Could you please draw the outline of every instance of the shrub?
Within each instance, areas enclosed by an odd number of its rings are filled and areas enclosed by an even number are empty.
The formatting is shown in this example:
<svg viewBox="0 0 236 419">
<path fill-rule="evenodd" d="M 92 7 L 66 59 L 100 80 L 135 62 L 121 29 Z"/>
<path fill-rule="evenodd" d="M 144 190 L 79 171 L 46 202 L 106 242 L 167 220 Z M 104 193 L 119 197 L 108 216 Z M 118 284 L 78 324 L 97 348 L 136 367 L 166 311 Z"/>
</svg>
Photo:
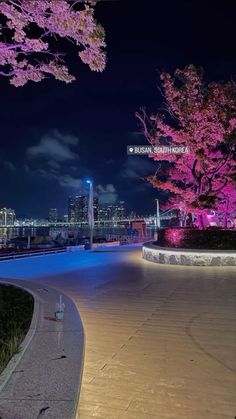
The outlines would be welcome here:
<svg viewBox="0 0 236 419">
<path fill-rule="evenodd" d="M 19 352 L 21 343 L 30 326 L 33 312 L 33 297 L 22 289 L 11 286 L 0 284 L 0 374 L 11 358 L 15 353 Z"/>
<path fill-rule="evenodd" d="M 236 230 L 229 230 L 218 228 L 209 228 L 205 230 L 200 230 L 196 228 L 190 228 L 178 227 L 176 228 L 166 228 L 159 231 L 158 236 L 157 245 L 165 247 L 176 248 L 210 249 L 221 250 L 236 250 Z"/>
</svg>

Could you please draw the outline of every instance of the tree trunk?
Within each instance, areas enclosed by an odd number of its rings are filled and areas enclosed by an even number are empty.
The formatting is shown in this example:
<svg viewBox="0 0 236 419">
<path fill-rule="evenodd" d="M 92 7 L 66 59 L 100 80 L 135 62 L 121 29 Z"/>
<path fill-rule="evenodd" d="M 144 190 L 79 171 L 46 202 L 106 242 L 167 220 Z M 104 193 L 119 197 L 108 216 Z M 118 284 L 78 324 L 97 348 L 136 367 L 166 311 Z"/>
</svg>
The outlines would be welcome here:
<svg viewBox="0 0 236 419">
<path fill-rule="evenodd" d="M 227 203 L 226 208 L 224 220 L 224 228 L 227 229 L 228 221 L 228 215 L 229 203 L 229 199 L 227 199 Z"/>
<path fill-rule="evenodd" d="M 203 214 L 198 214 L 197 219 L 197 225 L 200 230 L 206 229 L 205 228 L 205 224 Z"/>
</svg>

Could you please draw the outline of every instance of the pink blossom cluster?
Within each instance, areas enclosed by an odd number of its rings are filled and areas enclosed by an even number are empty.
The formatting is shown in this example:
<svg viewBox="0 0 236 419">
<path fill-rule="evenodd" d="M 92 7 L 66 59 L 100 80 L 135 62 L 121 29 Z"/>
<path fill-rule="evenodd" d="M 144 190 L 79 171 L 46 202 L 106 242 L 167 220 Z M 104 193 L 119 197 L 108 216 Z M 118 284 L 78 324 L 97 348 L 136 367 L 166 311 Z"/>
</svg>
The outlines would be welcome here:
<svg viewBox="0 0 236 419">
<path fill-rule="evenodd" d="M 92 71 L 103 71 L 106 63 L 105 45 L 105 34 L 101 25 L 97 23 L 94 17 L 93 1 L 78 0 L 80 1 L 64 0 L 2 0 L 0 3 L 0 13 L 3 17 L 4 22 L 0 28 L 0 75 L 6 76 L 10 78 L 10 83 L 16 86 L 24 86 L 29 80 L 37 82 L 40 81 L 50 74 L 59 80 L 69 83 L 76 78 L 70 74 L 64 60 L 64 54 L 54 51 L 54 43 L 55 39 L 64 38 L 74 44 L 83 63 L 87 64 Z"/>
<path fill-rule="evenodd" d="M 147 179 L 158 189 L 170 192 L 168 207 L 178 208 L 181 203 L 186 212 L 193 212 L 200 215 L 207 212 L 212 208 L 222 214 L 234 214 L 236 203 L 236 158 L 235 154 L 236 134 L 236 91 L 235 84 L 231 82 L 225 83 L 216 83 L 204 84 L 203 75 L 201 71 L 190 64 L 182 70 L 176 70 L 173 76 L 167 73 L 161 74 L 162 86 L 162 92 L 165 99 L 164 112 L 148 117 L 144 111 L 136 114 L 141 123 L 144 135 L 151 145 L 159 146 L 167 142 L 172 145 L 188 146 L 189 154 L 165 154 L 153 154 L 148 156 L 159 162 L 161 169 L 154 175 Z"/>
<path fill-rule="evenodd" d="M 181 245 L 183 242 L 184 237 L 185 233 L 185 231 L 180 229 L 167 229 L 165 232 L 165 239 L 171 244 L 177 247 L 181 247 Z"/>
</svg>

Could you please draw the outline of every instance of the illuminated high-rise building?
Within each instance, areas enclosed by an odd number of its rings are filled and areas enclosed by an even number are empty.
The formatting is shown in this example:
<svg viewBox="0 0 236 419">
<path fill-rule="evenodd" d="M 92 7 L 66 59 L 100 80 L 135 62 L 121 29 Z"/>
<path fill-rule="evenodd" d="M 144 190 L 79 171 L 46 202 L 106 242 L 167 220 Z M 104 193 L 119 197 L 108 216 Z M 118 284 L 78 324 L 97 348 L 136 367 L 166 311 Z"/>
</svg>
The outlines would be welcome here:
<svg viewBox="0 0 236 419">
<path fill-rule="evenodd" d="M 120 219 L 124 219 L 125 215 L 125 202 L 123 201 L 119 201 L 115 208 L 115 216 L 118 220 Z"/>
<path fill-rule="evenodd" d="M 125 202 L 123 201 L 119 201 L 118 203 L 114 204 L 106 205 L 99 209 L 99 219 L 102 220 L 112 220 L 116 221 L 117 220 L 121 220 L 125 218 Z"/>
<path fill-rule="evenodd" d="M 74 223 L 78 222 L 78 217 L 79 213 L 78 206 L 78 196 L 70 196 L 68 200 L 68 222 L 70 223 Z"/>
<path fill-rule="evenodd" d="M 99 217 L 98 214 L 99 216 L 99 202 L 97 197 L 94 197 L 93 200 L 94 217 L 94 220 L 97 221 Z"/>
<path fill-rule="evenodd" d="M 110 218 L 110 212 L 108 208 L 106 207 L 101 207 L 103 208 L 99 208 L 98 215 L 98 219 L 102 221 L 109 220 Z"/>
<path fill-rule="evenodd" d="M 0 225 L 3 226 L 13 226 L 15 222 L 16 217 L 15 212 L 15 211 L 9 208 L 4 208 L 0 210 Z"/>
<path fill-rule="evenodd" d="M 73 196 L 69 197 L 68 204 L 68 222 L 72 223 L 83 222 L 87 222 L 88 220 L 88 196 L 84 195 L 75 195 L 77 196 Z M 94 220 L 96 221 L 98 218 L 98 198 L 94 198 Z"/>
<path fill-rule="evenodd" d="M 82 196 L 79 196 L 78 205 L 78 218 L 79 222 L 86 222 L 88 219 L 88 197 L 84 195 L 80 195 Z"/>
<path fill-rule="evenodd" d="M 56 223 L 58 220 L 58 213 L 57 208 L 51 208 L 49 211 L 49 222 L 52 223 Z"/>
</svg>

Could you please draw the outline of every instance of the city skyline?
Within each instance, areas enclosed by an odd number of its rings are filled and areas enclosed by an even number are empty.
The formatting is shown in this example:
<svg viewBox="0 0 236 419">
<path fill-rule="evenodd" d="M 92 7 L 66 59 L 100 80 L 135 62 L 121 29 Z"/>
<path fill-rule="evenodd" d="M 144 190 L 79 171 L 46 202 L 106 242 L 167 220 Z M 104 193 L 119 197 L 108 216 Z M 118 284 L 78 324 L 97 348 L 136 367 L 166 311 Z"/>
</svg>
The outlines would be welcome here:
<svg viewBox="0 0 236 419">
<path fill-rule="evenodd" d="M 48 208 L 47 214 L 43 217 L 38 217 L 34 218 L 36 220 L 48 221 L 50 223 L 55 223 L 60 222 L 71 223 L 88 222 L 88 196 L 79 194 L 68 197 L 67 208 L 67 214 L 60 213 L 56 207 L 52 208 Z M 134 217 L 138 215 L 136 212 L 132 211 L 128 213 L 127 210 L 126 203 L 123 201 L 118 201 L 113 204 L 106 204 L 100 205 L 97 197 L 93 197 L 94 205 L 94 221 L 103 220 L 112 220 L 124 219 L 127 217 Z M 0 208 L 0 225 L 14 225 L 15 222 L 21 220 L 33 220 L 33 216 L 31 217 L 24 218 L 17 216 L 17 215 L 14 209 L 8 207 Z M 12 221 L 7 222 L 8 218 Z"/>
<path fill-rule="evenodd" d="M 22 217 L 17 215 L 14 209 L 7 207 L 0 208 L 0 225 L 3 226 L 19 226 L 23 221 L 23 224 L 29 224 L 35 221 L 42 223 L 47 223 L 51 224 L 58 223 L 72 224 L 88 222 L 88 196 L 84 195 L 76 195 L 68 197 L 67 214 L 60 213 L 56 207 L 48 208 L 47 214 L 42 217 L 33 217 L 29 215 L 29 217 Z M 135 211 L 127 211 L 126 201 L 118 201 L 112 204 L 99 204 L 98 198 L 94 197 L 94 221 L 114 221 L 120 220 L 150 217 L 156 217 L 156 213 L 152 213 L 142 214 Z"/>
</svg>

